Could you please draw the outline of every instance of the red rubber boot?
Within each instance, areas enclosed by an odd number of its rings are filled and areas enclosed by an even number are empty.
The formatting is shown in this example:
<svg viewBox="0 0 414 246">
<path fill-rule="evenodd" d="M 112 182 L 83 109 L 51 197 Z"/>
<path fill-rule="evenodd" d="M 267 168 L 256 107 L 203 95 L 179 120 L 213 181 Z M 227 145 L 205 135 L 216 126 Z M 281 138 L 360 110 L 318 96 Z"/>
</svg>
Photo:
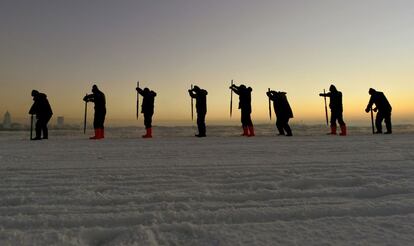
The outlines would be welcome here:
<svg viewBox="0 0 414 246">
<path fill-rule="evenodd" d="M 249 135 L 248 132 L 248 128 L 247 127 L 243 127 L 243 134 L 242 132 L 241 136 L 248 136 Z"/>
<path fill-rule="evenodd" d="M 99 139 L 100 133 L 100 129 L 94 129 L 95 133 L 96 134 L 88 139 L 90 139 L 94 140 Z"/>
<path fill-rule="evenodd" d="M 152 138 L 152 128 L 147 128 L 146 130 L 146 134 L 141 137 L 143 138 Z"/>
<path fill-rule="evenodd" d="M 327 134 L 330 135 L 336 135 L 337 131 L 337 127 L 335 126 L 331 126 L 331 132 Z"/>
<path fill-rule="evenodd" d="M 249 129 L 249 133 L 248 137 L 250 137 L 255 136 L 254 129 L 254 127 L 253 126 L 249 126 L 248 131 Z"/>
<path fill-rule="evenodd" d="M 104 128 L 100 128 L 100 132 L 99 139 L 104 139 Z"/>
<path fill-rule="evenodd" d="M 346 136 L 347 134 L 347 132 L 346 125 L 342 125 L 341 127 L 340 125 L 341 131 L 340 136 Z"/>
</svg>

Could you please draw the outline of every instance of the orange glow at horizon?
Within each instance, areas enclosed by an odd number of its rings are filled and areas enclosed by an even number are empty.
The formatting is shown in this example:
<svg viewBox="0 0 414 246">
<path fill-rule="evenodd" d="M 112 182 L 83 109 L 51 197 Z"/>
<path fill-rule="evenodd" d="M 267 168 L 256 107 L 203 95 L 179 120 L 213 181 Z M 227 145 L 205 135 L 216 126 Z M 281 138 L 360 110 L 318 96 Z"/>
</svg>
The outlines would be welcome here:
<svg viewBox="0 0 414 246">
<path fill-rule="evenodd" d="M 92 85 L 96 84 L 107 96 L 107 123 L 142 124 L 135 120 L 136 81 L 156 91 L 154 122 L 186 122 L 190 123 L 190 100 L 187 90 L 192 83 L 209 90 L 207 122 L 239 124 L 238 97 L 234 97 L 233 119 L 229 118 L 230 81 L 234 79 L 236 84 L 244 84 L 252 87 L 253 122 L 268 122 L 268 102 L 265 93 L 268 89 L 286 91 L 295 117 L 292 122 L 324 123 L 324 100 L 317 95 L 333 83 L 343 94 L 344 118 L 348 125 L 367 120 L 368 116 L 364 111 L 369 99 L 368 89 L 372 87 L 385 93 L 393 108 L 393 123 L 414 122 L 413 80 L 414 76 L 414 31 L 412 27 L 414 2 L 366 0 L 357 4 L 344 1 L 293 1 L 265 0 L 257 2 L 244 0 L 206 1 L 175 0 L 158 3 L 147 1 L 109 1 L 105 4 L 76 0 L 51 3 L 44 1 L 29 1 L 23 5 L 9 0 L 0 10 L 0 26 L 8 33 L 0 38 L 0 118 L 8 109 L 14 118 L 26 119 L 32 100 L 30 93 L 34 88 L 48 95 L 55 117 L 60 116 L 79 122 L 83 116 L 83 96 L 90 91 Z M 90 116 L 94 108 L 90 105 Z"/>
</svg>

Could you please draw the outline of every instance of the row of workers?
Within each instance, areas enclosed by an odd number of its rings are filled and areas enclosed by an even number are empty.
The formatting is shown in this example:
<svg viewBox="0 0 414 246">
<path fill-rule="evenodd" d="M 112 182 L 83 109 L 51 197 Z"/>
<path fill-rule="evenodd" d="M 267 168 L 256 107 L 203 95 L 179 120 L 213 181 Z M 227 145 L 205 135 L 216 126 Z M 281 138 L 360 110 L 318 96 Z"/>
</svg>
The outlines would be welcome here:
<svg viewBox="0 0 414 246">
<path fill-rule="evenodd" d="M 52 110 L 46 95 L 33 89 L 32 94 L 34 102 L 29 112 L 32 115 L 36 115 L 37 120 L 35 128 L 36 135 L 33 140 L 48 139 L 48 130 L 47 125 L 52 116 Z M 294 116 L 286 96 L 286 92 L 273 91 L 269 90 L 266 94 L 273 103 L 274 111 L 276 115 L 276 127 L 280 135 L 292 136 L 292 131 L 289 125 L 289 120 Z M 382 133 L 382 121 L 385 120 L 387 130 L 385 134 L 392 134 L 391 119 L 392 107 L 383 93 L 370 88 L 369 93 L 371 96 L 368 104 L 365 110 L 368 114 L 375 103 L 374 111 L 377 112 L 375 124 L 377 130 L 376 133 Z M 242 136 L 255 136 L 254 127 L 251 118 L 251 98 L 252 88 L 244 85 L 239 86 L 232 84 L 229 89 L 239 96 L 239 108 L 241 111 L 241 120 L 243 131 Z M 95 133 L 90 139 L 104 139 L 104 125 L 106 113 L 106 102 L 104 93 L 98 89 L 97 85 L 93 85 L 92 90 L 92 94 L 87 95 L 82 99 L 86 102 L 90 102 L 94 103 L 94 120 L 93 124 Z M 329 134 L 337 135 L 337 121 L 341 129 L 340 136 L 347 136 L 347 129 L 343 117 L 342 93 L 336 89 L 335 85 L 331 85 L 328 93 L 324 93 L 318 94 L 322 97 L 329 97 L 330 101 L 329 106 L 331 111 L 330 124 L 331 130 Z M 192 89 L 188 90 L 189 96 L 196 101 L 196 106 L 198 133 L 195 137 L 206 137 L 206 127 L 205 120 L 207 112 L 207 91 L 195 85 Z M 146 134 L 141 137 L 145 138 L 152 138 L 152 117 L 154 113 L 154 102 L 157 94 L 153 91 L 147 88 L 144 89 L 137 87 L 136 90 L 143 98 L 141 112 L 144 116 L 144 123 L 146 130 Z"/>
</svg>

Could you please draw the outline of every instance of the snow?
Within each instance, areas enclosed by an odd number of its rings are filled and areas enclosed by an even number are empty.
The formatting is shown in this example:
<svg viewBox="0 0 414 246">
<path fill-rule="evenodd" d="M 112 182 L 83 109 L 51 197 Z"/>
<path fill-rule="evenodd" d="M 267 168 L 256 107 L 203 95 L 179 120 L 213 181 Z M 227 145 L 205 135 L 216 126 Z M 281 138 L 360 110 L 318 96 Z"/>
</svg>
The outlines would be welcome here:
<svg viewBox="0 0 414 246">
<path fill-rule="evenodd" d="M 374 136 L 360 134 L 346 137 L 324 136 L 295 136 L 291 138 L 263 135 L 252 138 L 230 136 L 216 136 L 200 139 L 189 137 L 160 137 L 148 140 L 137 138 L 139 131 L 130 131 L 127 138 L 115 137 L 116 133 L 102 141 L 91 141 L 76 132 L 51 138 L 47 141 L 27 141 L 22 133 L 0 134 L 0 245 L 412 245 L 414 240 L 414 133 Z"/>
</svg>

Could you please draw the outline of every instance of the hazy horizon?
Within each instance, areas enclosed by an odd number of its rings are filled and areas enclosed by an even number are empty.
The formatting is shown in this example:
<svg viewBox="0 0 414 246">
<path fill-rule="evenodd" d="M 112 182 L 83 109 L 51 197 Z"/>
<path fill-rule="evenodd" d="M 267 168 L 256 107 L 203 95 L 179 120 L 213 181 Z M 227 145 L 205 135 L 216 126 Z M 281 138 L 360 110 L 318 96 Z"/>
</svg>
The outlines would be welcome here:
<svg viewBox="0 0 414 246">
<path fill-rule="evenodd" d="M 412 99 L 414 71 L 414 30 L 412 30 L 414 2 L 406 0 L 389 1 L 385 0 L 341 1 L 337 0 L 295 1 L 264 0 L 260 1 L 232 0 L 113 1 L 107 0 L 75 1 L 15 1 L 7 0 L 2 2 L 0 10 L 0 25 L 5 34 L 0 37 L 0 114 L 10 111 L 15 119 L 25 119 L 32 103 L 31 90 L 36 89 L 47 94 L 55 116 L 63 116 L 68 120 L 82 120 L 84 107 L 82 98 L 95 82 L 106 95 L 108 112 L 107 123 L 116 122 L 135 123 L 136 81 L 156 91 L 154 124 L 161 122 L 186 122 L 190 123 L 190 99 L 186 91 L 192 83 L 209 90 L 207 122 L 239 122 L 240 114 L 237 109 L 238 97 L 234 97 L 233 119 L 229 119 L 230 80 L 234 79 L 237 84 L 242 83 L 252 87 L 253 122 L 266 122 L 268 117 L 267 88 L 286 91 L 295 116 L 294 122 L 324 122 L 325 115 L 323 101 L 318 95 L 332 83 L 343 93 L 345 120 L 347 124 L 370 120 L 364 109 L 369 100 L 368 89 L 372 87 L 385 93 L 393 107 L 393 122 L 412 122 L 414 114 L 414 103 Z M 90 104 L 89 111 L 92 116 L 93 108 Z"/>
<path fill-rule="evenodd" d="M 111 127 L 139 127 L 143 126 L 143 116 L 138 119 L 118 119 L 108 118 L 106 121 L 106 126 Z M 154 119 L 154 126 L 196 126 L 196 118 L 192 122 L 190 114 L 186 118 L 179 120 L 166 120 Z M 207 125 L 214 126 L 236 126 L 240 125 L 239 114 L 234 117 L 221 120 L 205 118 Z M 311 126 L 316 125 L 326 125 L 325 118 L 318 118 L 308 119 L 294 118 L 289 121 L 291 125 L 307 125 Z M 73 125 L 83 126 L 83 118 L 80 117 L 76 118 L 68 118 L 63 115 L 53 115 L 48 125 L 54 126 L 57 125 L 57 117 L 64 117 L 64 124 L 68 126 L 75 126 Z M 371 119 L 369 114 L 366 114 L 366 117 L 360 119 L 356 118 L 345 119 L 348 126 L 354 126 L 361 127 L 371 126 Z M 16 123 L 29 126 L 30 121 L 30 116 L 28 115 L 24 117 L 15 117 L 11 112 L 12 123 Z M 414 121 L 413 118 L 393 118 L 393 125 L 414 125 Z M 273 114 L 271 119 L 253 119 L 255 125 L 275 125 L 275 117 Z M 87 122 L 90 126 L 93 122 L 93 112 L 89 111 Z M 0 125 L 3 123 L 4 113 L 0 112 Z M 93 110 L 91 106 L 90 110 Z"/>
</svg>

